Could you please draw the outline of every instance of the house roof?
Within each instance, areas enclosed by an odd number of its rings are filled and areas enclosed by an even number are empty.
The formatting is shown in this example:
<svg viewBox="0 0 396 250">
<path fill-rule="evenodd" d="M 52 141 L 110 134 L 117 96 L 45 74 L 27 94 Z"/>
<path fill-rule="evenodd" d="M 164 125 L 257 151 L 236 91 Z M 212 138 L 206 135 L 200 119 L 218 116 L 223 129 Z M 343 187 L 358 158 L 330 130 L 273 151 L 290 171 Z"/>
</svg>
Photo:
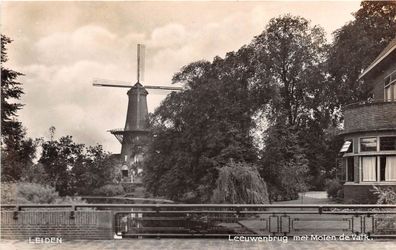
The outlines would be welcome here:
<svg viewBox="0 0 396 250">
<path fill-rule="evenodd" d="M 360 80 L 363 77 L 374 68 L 390 54 L 394 51 L 396 51 L 396 36 L 385 48 L 377 57 L 364 71 L 359 77 Z"/>
</svg>

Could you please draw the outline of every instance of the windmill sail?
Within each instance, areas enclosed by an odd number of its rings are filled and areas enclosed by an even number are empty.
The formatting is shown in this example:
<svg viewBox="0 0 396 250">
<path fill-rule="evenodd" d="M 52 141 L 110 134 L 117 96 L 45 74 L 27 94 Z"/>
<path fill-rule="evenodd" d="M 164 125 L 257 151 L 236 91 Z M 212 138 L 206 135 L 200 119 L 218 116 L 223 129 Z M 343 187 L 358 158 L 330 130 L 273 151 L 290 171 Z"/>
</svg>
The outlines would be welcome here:
<svg viewBox="0 0 396 250">
<path fill-rule="evenodd" d="M 138 44 L 137 47 L 137 82 L 139 83 L 143 83 L 144 81 L 144 77 L 145 59 L 145 46 L 142 44 Z"/>
</svg>

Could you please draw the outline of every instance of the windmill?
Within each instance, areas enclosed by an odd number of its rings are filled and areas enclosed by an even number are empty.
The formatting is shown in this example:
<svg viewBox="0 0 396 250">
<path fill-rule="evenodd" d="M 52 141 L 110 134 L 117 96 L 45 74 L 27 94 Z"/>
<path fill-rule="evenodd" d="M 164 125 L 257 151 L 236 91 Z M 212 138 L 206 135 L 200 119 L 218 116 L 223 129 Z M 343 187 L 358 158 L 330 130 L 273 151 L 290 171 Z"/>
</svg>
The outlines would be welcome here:
<svg viewBox="0 0 396 250">
<path fill-rule="evenodd" d="M 134 177 L 142 170 L 137 168 L 138 163 L 142 161 L 144 154 L 145 141 L 148 137 L 149 131 L 147 127 L 147 119 L 148 115 L 147 102 L 148 89 L 156 89 L 170 91 L 178 91 L 183 89 L 180 87 L 174 87 L 147 85 L 143 86 L 141 82 L 144 80 L 144 57 L 145 47 L 141 44 L 137 44 L 137 82 L 133 86 L 125 82 L 116 81 L 101 79 L 94 79 L 93 86 L 104 87 L 129 88 L 127 93 L 128 97 L 128 105 L 125 125 L 123 129 L 117 129 L 109 130 L 118 140 L 122 144 L 121 153 L 121 157 L 123 164 L 121 170 L 124 182 L 135 182 Z"/>
</svg>

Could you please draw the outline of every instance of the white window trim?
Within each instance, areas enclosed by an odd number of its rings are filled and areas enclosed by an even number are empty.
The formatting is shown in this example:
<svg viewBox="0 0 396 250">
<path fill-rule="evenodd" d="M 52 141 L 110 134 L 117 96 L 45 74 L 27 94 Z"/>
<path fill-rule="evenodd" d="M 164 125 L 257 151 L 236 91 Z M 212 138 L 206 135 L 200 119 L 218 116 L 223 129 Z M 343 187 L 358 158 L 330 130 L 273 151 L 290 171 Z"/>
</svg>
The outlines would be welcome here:
<svg viewBox="0 0 396 250">
<path fill-rule="evenodd" d="M 382 181 L 380 179 L 380 157 L 383 156 L 387 156 L 385 155 L 375 155 L 376 159 L 376 181 L 364 181 L 363 178 L 363 167 L 362 165 L 363 157 L 369 157 L 372 155 L 360 155 L 359 158 L 358 163 L 359 161 L 359 182 L 361 183 L 368 184 L 372 183 L 373 184 L 379 184 L 377 183 L 384 184 L 396 184 L 396 182 L 395 180 L 387 181 L 386 180 Z M 396 156 L 395 154 L 391 154 L 392 156 Z M 347 183 L 351 183 L 353 182 L 349 182 Z M 373 154 L 372 156 L 374 156 Z"/>
<path fill-rule="evenodd" d="M 378 158 L 377 156 L 373 156 L 367 155 L 365 156 L 360 156 L 359 159 L 359 179 L 361 183 L 376 183 L 380 182 L 378 177 L 379 172 L 378 171 Z M 363 178 L 363 157 L 376 157 L 376 180 L 374 181 L 364 181 Z"/>
<path fill-rule="evenodd" d="M 366 136 L 358 137 L 358 153 L 353 155 L 359 155 L 357 156 L 365 155 L 369 156 L 373 154 L 379 155 L 378 154 L 378 153 L 381 155 L 396 154 L 396 150 L 385 150 L 381 151 L 380 148 L 380 138 L 383 137 L 396 137 L 396 134 L 385 134 L 381 135 L 371 136 Z M 377 150 L 375 151 L 361 151 L 361 142 L 360 144 L 361 139 L 365 139 L 363 138 L 376 138 L 377 142 Z M 347 153 L 350 154 L 352 153 Z"/>
<path fill-rule="evenodd" d="M 385 88 L 395 82 L 396 82 L 396 70 L 393 71 L 389 74 L 384 77 L 384 80 L 388 77 L 394 74 L 395 74 L 395 79 L 391 79 L 389 83 L 386 85 L 384 85 L 384 89 Z"/>
<path fill-rule="evenodd" d="M 359 137 L 358 140 L 358 153 L 367 153 L 371 154 L 369 153 L 379 152 L 379 136 L 362 136 L 364 137 Z M 365 139 L 368 138 L 376 138 L 376 151 L 362 151 L 361 148 L 361 139 Z"/>
<path fill-rule="evenodd" d="M 396 96 L 394 96 L 394 90 L 392 89 L 396 88 L 396 78 L 395 80 L 391 82 L 387 85 L 384 88 L 384 100 L 385 102 L 389 102 L 396 101 Z M 389 89 L 390 95 L 390 97 L 388 97 L 387 89 L 389 88 L 390 90 Z"/>
</svg>

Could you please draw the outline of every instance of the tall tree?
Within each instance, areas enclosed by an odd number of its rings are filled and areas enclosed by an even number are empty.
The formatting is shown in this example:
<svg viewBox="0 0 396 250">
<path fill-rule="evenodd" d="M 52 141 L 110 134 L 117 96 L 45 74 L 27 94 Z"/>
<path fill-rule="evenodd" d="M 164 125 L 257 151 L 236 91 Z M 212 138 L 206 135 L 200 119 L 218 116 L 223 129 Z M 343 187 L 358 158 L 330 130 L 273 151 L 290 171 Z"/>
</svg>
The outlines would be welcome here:
<svg viewBox="0 0 396 250">
<path fill-rule="evenodd" d="M 323 29 L 317 26 L 311 26 L 309 21 L 303 18 L 288 15 L 271 19 L 265 31 L 260 35 L 256 37 L 252 44 L 255 50 L 255 59 L 257 63 L 257 69 L 258 77 L 263 80 L 257 83 L 266 88 L 268 84 L 275 87 L 276 91 L 272 97 L 268 118 L 270 122 L 276 123 L 278 118 L 282 117 L 282 122 L 286 122 L 286 124 L 297 129 L 305 126 L 308 120 L 312 120 L 315 113 L 323 113 L 325 110 L 318 110 L 321 106 L 319 101 L 323 96 L 322 91 L 325 86 L 325 73 L 323 69 L 327 53 L 327 47 Z"/>
<path fill-rule="evenodd" d="M 269 189 L 273 199 L 278 199 L 282 198 L 289 199 L 297 196 L 297 192 L 306 190 L 313 180 L 320 176 L 323 165 L 316 164 L 318 158 L 325 158 L 326 151 L 322 150 L 316 155 L 311 153 L 315 147 L 314 143 L 323 138 L 326 129 L 331 126 L 332 100 L 328 99 L 325 94 L 328 87 L 325 64 L 328 50 L 323 29 L 317 26 L 312 26 L 310 22 L 304 18 L 287 15 L 271 19 L 265 31 L 254 39 L 251 45 L 255 48 L 256 74 L 258 79 L 256 88 L 263 88 L 268 89 L 268 85 L 274 89 L 270 103 L 266 105 L 267 111 L 267 118 L 269 129 L 265 132 L 264 141 L 265 146 L 262 154 L 261 173 L 269 185 Z M 309 140 L 305 140 L 308 133 Z"/>
<path fill-rule="evenodd" d="M 18 136 L 20 140 L 23 136 L 23 131 L 21 123 L 16 120 L 17 111 L 21 109 L 23 105 L 20 103 L 16 103 L 12 101 L 17 100 L 22 96 L 23 92 L 21 83 L 17 81 L 18 76 L 24 75 L 22 73 L 6 68 L 4 64 L 8 61 L 7 50 L 6 45 L 12 42 L 11 39 L 1 34 L 1 123 L 2 131 L 1 129 L 2 138 L 14 136 Z"/>
<path fill-rule="evenodd" d="M 24 75 L 22 73 L 9 69 L 5 65 L 8 59 L 7 54 L 7 44 L 12 43 L 11 39 L 1 34 L 1 136 L 1 159 L 2 181 L 8 181 L 20 179 L 24 168 L 31 166 L 33 163 L 32 161 L 35 155 L 36 149 L 36 141 L 26 137 L 26 134 L 22 125 L 17 119 L 17 111 L 21 109 L 23 105 L 15 101 L 20 99 L 23 93 L 22 84 L 17 81 L 18 76 Z"/>
<path fill-rule="evenodd" d="M 358 80 L 360 73 L 365 69 L 396 35 L 396 1 L 362 1 L 360 8 L 354 15 L 355 19 L 337 30 L 334 34 L 334 41 L 331 48 L 328 60 L 328 67 L 331 78 L 332 85 L 328 93 L 336 102 L 338 106 L 366 100 L 368 97 L 368 86 L 362 82 Z"/>
<path fill-rule="evenodd" d="M 154 136 L 147 158 L 144 178 L 148 189 L 156 195 L 166 196 L 171 199 L 194 202 L 209 202 L 219 174 L 219 170 L 232 160 L 238 163 L 243 162 L 251 163 L 256 161 L 256 153 L 252 143 L 252 138 L 250 131 L 252 124 L 252 119 L 255 109 L 251 102 L 252 97 L 249 91 L 250 79 L 253 75 L 250 65 L 251 49 L 243 46 L 239 51 L 227 54 L 224 59 L 216 57 L 212 63 L 202 61 L 189 64 L 173 77 L 173 81 L 185 84 L 186 91 L 170 94 L 151 117 Z"/>
</svg>

